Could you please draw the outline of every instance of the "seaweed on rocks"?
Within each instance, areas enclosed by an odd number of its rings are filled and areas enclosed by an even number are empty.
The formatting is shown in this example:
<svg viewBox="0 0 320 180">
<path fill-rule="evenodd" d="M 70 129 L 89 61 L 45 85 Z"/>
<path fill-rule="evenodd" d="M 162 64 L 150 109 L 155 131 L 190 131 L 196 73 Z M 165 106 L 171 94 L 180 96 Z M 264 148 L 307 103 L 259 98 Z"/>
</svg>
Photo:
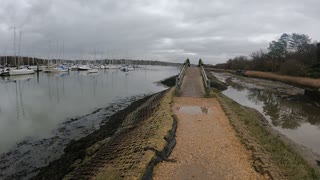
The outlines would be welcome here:
<svg viewBox="0 0 320 180">
<path fill-rule="evenodd" d="M 48 164 L 48 166 L 41 168 L 39 173 L 31 179 L 41 179 L 50 177 L 50 179 L 61 179 L 65 175 L 74 169 L 73 164 L 77 161 L 82 160 L 86 155 L 86 149 L 91 146 L 95 143 L 113 135 L 117 130 L 127 115 L 133 111 L 138 107 L 148 100 L 153 95 L 150 95 L 134 102 L 124 109 L 119 111 L 110 117 L 107 123 L 101 126 L 100 129 L 89 135 L 80 139 L 75 141 L 71 141 L 64 150 L 64 154 L 58 159 Z"/>
<path fill-rule="evenodd" d="M 70 179 L 89 178 L 97 174 L 100 168 L 106 164 L 110 163 L 120 168 L 125 173 L 128 169 L 129 164 L 137 163 L 146 152 L 143 148 L 146 142 L 148 135 L 153 133 L 152 126 L 137 126 L 141 123 L 148 119 L 158 107 L 162 98 L 166 91 L 163 91 L 134 102 L 126 108 L 118 112 L 110 117 L 107 123 L 91 134 L 78 140 L 70 142 L 70 144 L 65 148 L 64 153 L 61 158 L 50 163 L 47 167 L 41 168 L 39 173 L 32 179 L 47 179 L 45 178 L 56 179 L 68 178 Z M 126 176 L 126 174 L 122 174 L 121 176 Z"/>
<path fill-rule="evenodd" d="M 60 158 L 64 153 L 64 148 L 73 140 L 77 140 L 90 134 L 97 130 L 102 126 L 108 123 L 111 116 L 117 112 L 129 106 L 133 102 L 146 96 L 146 94 L 142 94 L 136 96 L 120 99 L 110 104 L 106 107 L 100 108 L 89 114 L 67 119 L 50 132 L 49 137 L 27 137 L 12 147 L 8 152 L 0 154 L 0 179 L 29 179 L 37 174 L 41 168 L 49 165 L 49 163 Z"/>
<path fill-rule="evenodd" d="M 175 86 L 176 80 L 177 75 L 173 76 L 172 76 L 163 80 L 160 81 L 160 83 L 168 87 L 172 87 Z"/>
<path fill-rule="evenodd" d="M 156 158 L 152 158 L 154 159 L 150 162 L 149 163 L 144 174 L 143 175 L 141 179 L 148 180 L 148 179 L 152 179 L 153 171 L 155 165 L 162 161 L 166 161 L 169 159 L 167 159 L 173 150 L 176 144 L 176 140 L 175 136 L 177 128 L 177 117 L 174 115 L 172 116 L 173 120 L 172 129 L 168 132 L 168 136 L 164 138 L 166 139 L 167 144 L 164 149 L 160 152 L 156 151 L 158 150 L 154 150 L 156 153 Z"/>
</svg>

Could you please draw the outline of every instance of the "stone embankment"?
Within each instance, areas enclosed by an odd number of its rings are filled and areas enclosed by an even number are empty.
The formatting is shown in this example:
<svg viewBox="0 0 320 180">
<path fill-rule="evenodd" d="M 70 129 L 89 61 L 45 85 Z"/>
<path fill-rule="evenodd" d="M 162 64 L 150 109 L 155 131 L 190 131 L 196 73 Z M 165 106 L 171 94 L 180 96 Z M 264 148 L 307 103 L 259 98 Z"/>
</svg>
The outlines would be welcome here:
<svg viewBox="0 0 320 180">
<path fill-rule="evenodd" d="M 175 143 L 174 138 L 176 122 L 171 112 L 170 106 L 173 90 L 170 89 L 138 101 L 111 117 L 108 123 L 95 132 L 88 136 L 72 143 L 65 149 L 65 154 L 59 159 L 51 163 L 47 167 L 43 168 L 40 172 L 34 179 L 45 179 L 49 177 L 52 179 L 143 179 L 148 178 L 152 175 L 152 171 L 154 164 L 166 158 L 169 154 Z"/>
</svg>

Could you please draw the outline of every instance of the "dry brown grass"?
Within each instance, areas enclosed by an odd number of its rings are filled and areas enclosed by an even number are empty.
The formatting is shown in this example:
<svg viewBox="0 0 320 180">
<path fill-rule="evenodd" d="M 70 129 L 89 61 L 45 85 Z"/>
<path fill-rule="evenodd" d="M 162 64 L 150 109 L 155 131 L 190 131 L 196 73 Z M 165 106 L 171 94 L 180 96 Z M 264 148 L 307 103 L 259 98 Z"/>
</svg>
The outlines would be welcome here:
<svg viewBox="0 0 320 180">
<path fill-rule="evenodd" d="M 315 88 L 320 88 L 320 79 L 316 79 L 301 77 L 297 77 L 280 75 L 268 72 L 250 71 L 246 71 L 245 74 L 246 76 L 259 78 L 268 79 L 279 81 L 287 83 L 290 83 L 303 86 Z"/>
</svg>

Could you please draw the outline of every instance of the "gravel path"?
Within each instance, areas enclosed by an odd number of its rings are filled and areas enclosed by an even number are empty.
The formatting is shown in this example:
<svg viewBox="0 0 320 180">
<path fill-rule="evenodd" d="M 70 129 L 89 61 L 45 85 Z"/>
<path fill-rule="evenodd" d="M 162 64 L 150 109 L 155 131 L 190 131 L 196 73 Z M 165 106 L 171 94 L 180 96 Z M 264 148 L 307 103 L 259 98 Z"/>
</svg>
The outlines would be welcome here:
<svg viewBox="0 0 320 180">
<path fill-rule="evenodd" d="M 250 152 L 245 149 L 241 144 L 220 105 L 216 99 L 211 98 L 177 97 L 174 99 L 173 110 L 178 118 L 178 126 L 176 134 L 177 143 L 172 153 L 169 157 L 167 161 L 160 163 L 155 167 L 153 177 L 155 180 L 170 179 L 245 179 L 266 179 L 255 171 L 251 165 Z"/>
</svg>

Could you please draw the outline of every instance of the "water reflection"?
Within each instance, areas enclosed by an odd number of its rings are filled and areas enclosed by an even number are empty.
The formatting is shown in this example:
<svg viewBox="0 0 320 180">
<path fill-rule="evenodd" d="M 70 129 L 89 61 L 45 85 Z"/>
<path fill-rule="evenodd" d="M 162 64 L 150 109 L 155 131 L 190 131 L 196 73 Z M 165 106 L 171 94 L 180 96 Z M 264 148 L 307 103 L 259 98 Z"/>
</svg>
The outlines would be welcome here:
<svg viewBox="0 0 320 180">
<path fill-rule="evenodd" d="M 269 116 L 274 126 L 280 126 L 287 129 L 296 129 L 301 126 L 302 123 L 309 123 L 313 125 L 320 125 L 320 112 L 318 107 L 314 106 L 310 103 L 302 102 L 298 102 L 297 103 L 298 99 L 295 100 L 288 97 L 281 97 L 276 93 L 272 91 L 265 91 L 257 89 L 249 89 L 247 94 L 248 99 L 256 103 L 263 102 L 263 112 Z M 297 98 L 303 98 L 302 96 Z"/>
<path fill-rule="evenodd" d="M 267 87 L 261 88 L 248 88 L 251 87 L 255 87 L 256 84 L 252 86 L 244 83 L 237 83 L 239 82 L 236 76 L 231 78 L 222 74 L 219 74 L 218 78 L 225 81 L 230 87 L 222 93 L 241 104 L 256 109 L 263 114 L 273 127 L 296 142 L 309 148 L 318 153 L 320 153 L 320 139 L 318 138 L 320 135 L 320 107 L 311 99 L 300 94 L 292 95 L 287 94 L 283 91 L 279 91 L 279 89 Z M 278 82 L 269 82 L 275 84 Z"/>
<path fill-rule="evenodd" d="M 108 106 L 111 103 L 120 99 L 138 95 L 154 93 L 166 89 L 161 86 L 157 86 L 154 82 L 158 81 L 178 73 L 179 69 L 175 67 L 147 66 L 146 69 L 138 69 L 125 73 L 118 70 L 102 70 L 94 74 L 88 74 L 88 72 L 45 73 L 39 73 L 34 75 L 5 77 L 0 78 L 0 154 L 7 151 L 16 143 L 21 141 L 27 137 L 38 137 L 40 138 L 50 136 L 53 129 L 68 118 L 76 117 L 90 113 L 99 108 Z"/>
</svg>

